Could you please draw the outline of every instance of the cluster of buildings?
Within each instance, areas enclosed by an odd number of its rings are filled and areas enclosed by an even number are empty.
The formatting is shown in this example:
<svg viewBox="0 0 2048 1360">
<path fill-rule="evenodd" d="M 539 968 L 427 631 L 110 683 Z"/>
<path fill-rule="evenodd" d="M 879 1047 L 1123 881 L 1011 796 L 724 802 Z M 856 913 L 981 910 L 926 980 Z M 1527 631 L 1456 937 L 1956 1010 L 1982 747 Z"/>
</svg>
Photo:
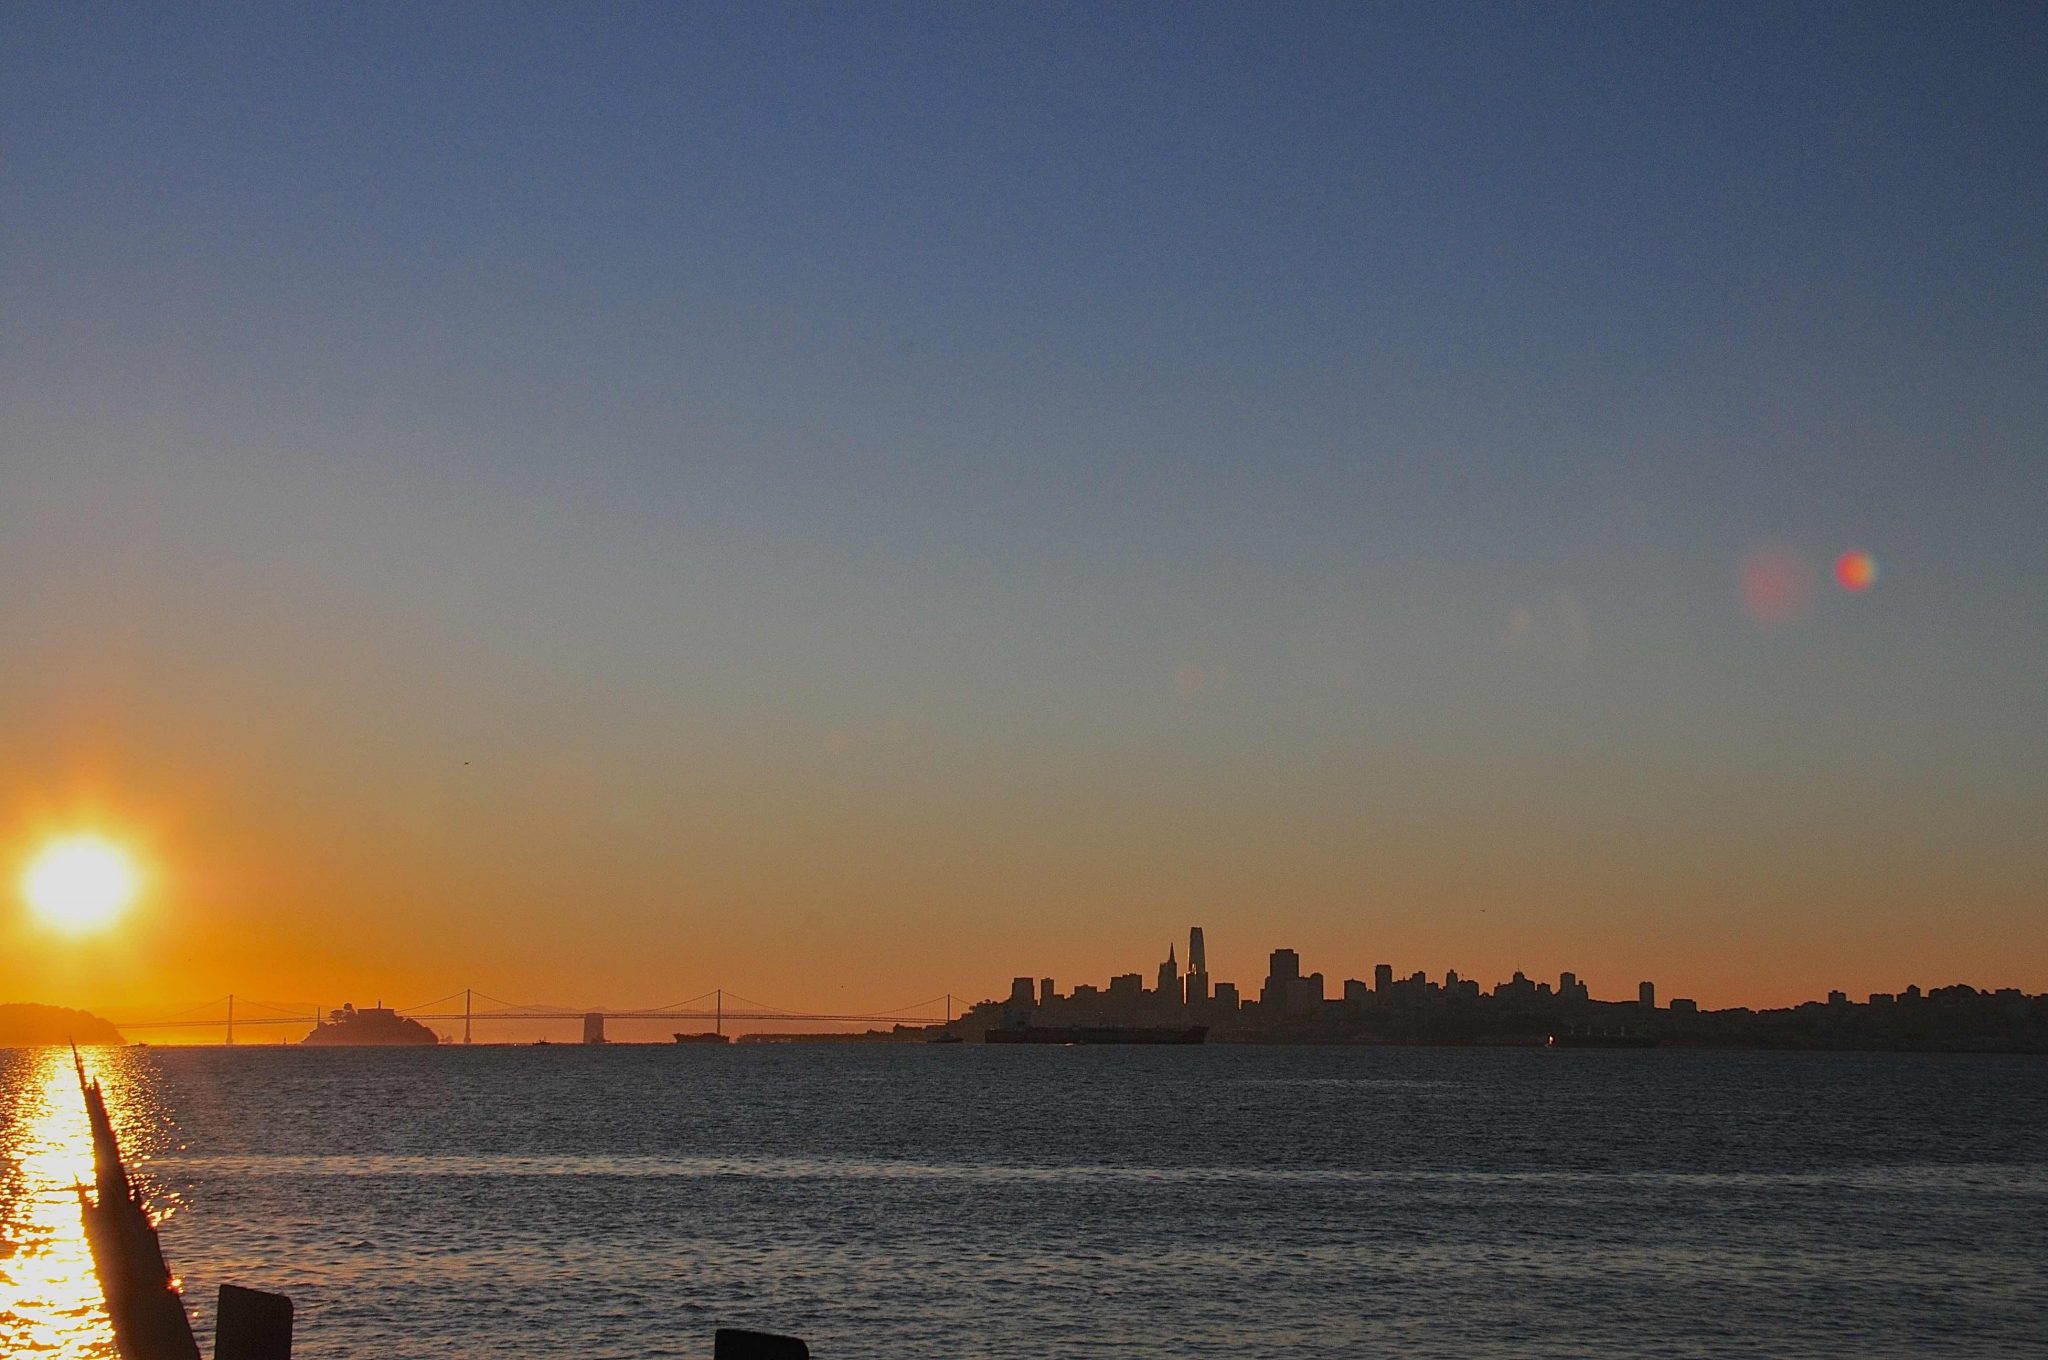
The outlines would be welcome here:
<svg viewBox="0 0 2048 1360">
<path fill-rule="evenodd" d="M 2048 1051 L 2048 997 L 2031 997 L 2013 988 L 1988 993 L 1966 986 L 1876 994 L 1858 1004 L 1837 990 L 1826 999 L 1781 1009 L 1702 1011 L 1692 998 L 1675 998 L 1660 1006 L 1653 982 L 1641 981 L 1632 1000 L 1595 1000 L 1584 980 L 1567 970 L 1552 984 L 1517 973 L 1489 989 L 1453 970 L 1436 980 L 1419 971 L 1397 978 L 1392 964 L 1378 963 L 1370 980 L 1349 978 L 1334 986 L 1321 972 L 1304 973 L 1297 950 L 1276 948 L 1254 996 L 1230 981 L 1211 981 L 1201 926 L 1189 931 L 1185 967 L 1172 947 L 1150 980 L 1136 971 L 1111 978 L 1105 988 L 1083 983 L 1062 994 L 1052 978 L 1016 977 L 1007 998 L 982 1002 L 959 1021 L 964 1032 L 991 1025 L 1097 1026 L 1207 1024 L 1214 1039 L 1248 1042 L 1536 1043 L 1561 1030 L 1652 1035 L 1664 1043 L 1859 1048 L 1962 1048 L 2013 1051 Z"/>
<path fill-rule="evenodd" d="M 1128 1024 L 1199 1021 L 1227 1030 L 1268 1028 L 1323 1021 L 1342 1023 L 1368 1011 L 1426 1011 L 1486 1001 L 1517 1009 L 1610 1004 L 1592 1002 L 1587 985 L 1572 972 L 1562 973 L 1556 985 L 1533 981 L 1520 972 L 1485 993 L 1478 982 L 1450 970 L 1439 983 L 1420 971 L 1396 978 L 1392 964 L 1377 964 L 1372 980 L 1345 979 L 1335 990 L 1322 972 L 1303 973 L 1299 952 L 1285 947 L 1271 951 L 1267 974 L 1254 995 L 1245 995 L 1234 981 L 1213 981 L 1208 971 L 1203 929 L 1191 927 L 1184 970 L 1172 945 L 1148 986 L 1146 975 L 1135 972 L 1112 977 L 1105 988 L 1083 983 L 1062 994 L 1052 978 L 1015 977 L 1008 998 L 984 1003 L 970 1015 L 1004 1012 L 1014 1021 L 1021 1011 L 1043 1024 Z M 1653 983 L 1641 982 L 1633 1007 L 1649 1012 L 1657 1009 Z M 1673 1000 L 1670 1009 L 1681 1013 L 1698 1010 L 1693 1001 Z"/>
</svg>

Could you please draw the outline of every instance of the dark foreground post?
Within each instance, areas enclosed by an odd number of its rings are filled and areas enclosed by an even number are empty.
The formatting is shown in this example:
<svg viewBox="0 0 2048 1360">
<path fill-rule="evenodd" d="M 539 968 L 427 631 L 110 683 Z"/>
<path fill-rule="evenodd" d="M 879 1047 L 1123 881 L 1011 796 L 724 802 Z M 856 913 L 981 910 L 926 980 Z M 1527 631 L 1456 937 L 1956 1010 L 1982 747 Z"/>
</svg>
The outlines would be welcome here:
<svg viewBox="0 0 2048 1360">
<path fill-rule="evenodd" d="M 715 1333 L 714 1360 L 809 1360 L 809 1350 L 804 1342 L 796 1338 L 742 1329 L 720 1328 Z"/>
<path fill-rule="evenodd" d="M 285 1296 L 222 1283 L 219 1290 L 214 1360 L 290 1360 L 293 1329 L 293 1305 Z"/>
<path fill-rule="evenodd" d="M 83 1185 L 76 1187 L 83 1225 L 117 1346 L 123 1360 L 200 1360 L 181 1297 L 174 1287 L 155 1227 L 125 1167 L 98 1080 L 88 1080 L 75 1044 L 72 1051 L 93 1140 L 96 1190 L 91 1196 Z"/>
</svg>

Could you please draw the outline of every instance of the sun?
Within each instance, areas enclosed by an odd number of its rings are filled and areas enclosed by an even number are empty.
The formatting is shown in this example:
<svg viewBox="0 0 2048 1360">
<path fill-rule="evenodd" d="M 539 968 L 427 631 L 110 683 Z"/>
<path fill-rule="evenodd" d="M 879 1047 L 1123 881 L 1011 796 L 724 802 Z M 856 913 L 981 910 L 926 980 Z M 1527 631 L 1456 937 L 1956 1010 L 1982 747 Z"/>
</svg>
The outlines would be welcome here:
<svg viewBox="0 0 2048 1360">
<path fill-rule="evenodd" d="M 121 847 L 96 835 L 78 835 L 55 841 L 43 848 L 28 866 L 21 880 L 22 893 L 35 915 L 45 923 L 65 933 L 83 934 L 109 927 L 131 903 L 139 887 L 139 875 L 131 856 Z"/>
</svg>

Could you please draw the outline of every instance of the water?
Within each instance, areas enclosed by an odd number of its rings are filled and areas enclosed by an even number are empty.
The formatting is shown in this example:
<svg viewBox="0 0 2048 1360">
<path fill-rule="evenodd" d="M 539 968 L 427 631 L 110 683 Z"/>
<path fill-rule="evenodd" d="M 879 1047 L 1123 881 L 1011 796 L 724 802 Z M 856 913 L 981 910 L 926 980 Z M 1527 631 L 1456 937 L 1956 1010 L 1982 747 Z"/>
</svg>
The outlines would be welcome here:
<svg viewBox="0 0 2048 1360">
<path fill-rule="evenodd" d="M 2022 1059 L 1726 1053 L 1457 1050 L 888 1047 L 548 1048 L 403 1051 L 123 1049 L 91 1053 L 167 1220 L 163 1237 L 204 1332 L 222 1279 L 288 1292 L 298 1305 L 300 1358 L 702 1357 L 718 1324 L 801 1334 L 821 1357 L 1240 1356 L 1257 1357 L 2042 1356 L 2048 1345 L 2048 1062 Z M 0 1052 L 0 1353 L 111 1356 L 67 1184 L 90 1155 L 67 1057 Z"/>
</svg>

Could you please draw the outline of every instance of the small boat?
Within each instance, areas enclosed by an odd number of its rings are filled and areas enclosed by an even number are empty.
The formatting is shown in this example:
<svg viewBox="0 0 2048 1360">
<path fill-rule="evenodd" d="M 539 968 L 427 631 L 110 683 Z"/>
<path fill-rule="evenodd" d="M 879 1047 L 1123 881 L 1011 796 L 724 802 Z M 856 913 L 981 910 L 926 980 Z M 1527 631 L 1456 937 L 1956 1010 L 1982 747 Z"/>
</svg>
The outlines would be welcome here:
<svg viewBox="0 0 2048 1360">
<path fill-rule="evenodd" d="M 959 1044 L 964 1043 L 962 1036 L 955 1032 L 947 1031 L 925 1040 L 926 1043 L 936 1045 Z"/>
</svg>

